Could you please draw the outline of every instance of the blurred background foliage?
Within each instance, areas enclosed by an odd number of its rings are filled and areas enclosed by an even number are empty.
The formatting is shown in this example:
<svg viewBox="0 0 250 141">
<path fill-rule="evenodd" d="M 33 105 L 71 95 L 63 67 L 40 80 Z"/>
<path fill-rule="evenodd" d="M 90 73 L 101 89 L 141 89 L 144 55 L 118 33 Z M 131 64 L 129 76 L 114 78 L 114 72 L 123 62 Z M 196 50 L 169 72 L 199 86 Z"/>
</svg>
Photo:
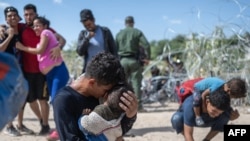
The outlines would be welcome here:
<svg viewBox="0 0 250 141">
<path fill-rule="evenodd" d="M 241 34 L 235 34 L 229 37 L 226 37 L 221 27 L 215 27 L 214 31 L 209 35 L 204 35 L 196 33 L 192 33 L 189 35 L 176 35 L 172 40 L 164 39 L 156 41 L 155 40 L 150 42 L 151 48 L 150 65 L 145 66 L 143 73 L 144 77 L 150 77 L 150 69 L 153 66 L 157 66 L 160 70 L 161 75 L 172 75 L 174 71 L 174 64 L 182 63 L 181 64 L 185 73 L 186 79 L 201 77 L 215 76 L 223 78 L 226 81 L 233 77 L 241 77 L 245 79 L 249 86 L 250 80 L 250 64 L 249 66 L 250 58 L 249 52 L 250 50 L 250 33 L 246 32 Z M 77 41 L 69 43 L 67 50 L 63 50 L 63 55 L 66 63 L 70 72 L 72 78 L 75 78 L 81 74 L 82 67 L 83 62 L 82 57 L 78 56 L 76 52 L 76 47 Z M 250 93 L 247 98 L 250 104 Z"/>
</svg>

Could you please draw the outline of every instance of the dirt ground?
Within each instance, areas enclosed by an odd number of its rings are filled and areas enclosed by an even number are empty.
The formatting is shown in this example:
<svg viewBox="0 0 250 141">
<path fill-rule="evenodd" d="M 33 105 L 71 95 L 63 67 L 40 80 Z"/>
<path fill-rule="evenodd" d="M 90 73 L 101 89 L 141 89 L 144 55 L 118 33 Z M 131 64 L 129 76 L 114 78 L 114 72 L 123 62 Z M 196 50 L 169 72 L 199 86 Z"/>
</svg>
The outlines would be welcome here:
<svg viewBox="0 0 250 141">
<path fill-rule="evenodd" d="M 170 119 L 172 115 L 176 110 L 179 104 L 175 103 L 169 103 L 163 106 L 157 103 L 152 104 L 148 104 L 144 107 L 149 111 L 145 113 L 138 113 L 138 117 L 133 127 L 129 133 L 130 136 L 125 136 L 125 141 L 184 141 L 183 135 L 177 135 L 171 126 Z M 1 132 L 0 135 L 0 141 L 46 141 L 46 136 L 27 135 L 23 135 L 18 137 L 11 137 Z M 30 109 L 29 106 L 26 106 L 24 118 L 24 124 L 28 127 L 32 129 L 37 133 L 40 131 L 40 127 L 39 122 Z M 250 116 L 250 107 L 236 107 L 240 112 L 240 117 L 234 121 L 228 124 L 250 124 L 249 118 Z M 194 136 L 195 140 L 200 141 L 202 140 L 209 130 L 209 128 L 194 128 Z M 49 121 L 51 128 L 55 128 L 55 125 L 53 121 L 53 112 L 51 108 L 50 113 L 50 117 Z M 223 133 L 219 133 L 212 141 L 223 141 Z M 16 125 L 16 121 L 14 121 L 14 125 Z"/>
</svg>

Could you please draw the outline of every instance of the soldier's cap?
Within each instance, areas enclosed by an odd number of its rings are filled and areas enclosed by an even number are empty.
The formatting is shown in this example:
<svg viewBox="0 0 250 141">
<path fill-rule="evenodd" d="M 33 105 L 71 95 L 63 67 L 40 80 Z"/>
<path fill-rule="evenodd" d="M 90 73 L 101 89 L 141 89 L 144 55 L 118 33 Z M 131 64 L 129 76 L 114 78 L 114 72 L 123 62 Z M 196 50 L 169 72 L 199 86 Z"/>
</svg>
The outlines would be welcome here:
<svg viewBox="0 0 250 141">
<path fill-rule="evenodd" d="M 128 23 L 134 23 L 134 19 L 133 16 L 128 16 L 125 18 L 125 22 Z"/>
</svg>

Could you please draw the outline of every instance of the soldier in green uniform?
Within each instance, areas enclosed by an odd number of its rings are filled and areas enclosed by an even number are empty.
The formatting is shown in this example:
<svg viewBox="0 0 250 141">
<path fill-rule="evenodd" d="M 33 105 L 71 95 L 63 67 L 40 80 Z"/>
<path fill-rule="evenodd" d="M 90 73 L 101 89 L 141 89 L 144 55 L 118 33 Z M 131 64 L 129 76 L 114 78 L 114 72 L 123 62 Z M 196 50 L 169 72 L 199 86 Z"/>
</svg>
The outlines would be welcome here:
<svg viewBox="0 0 250 141">
<path fill-rule="evenodd" d="M 130 82 L 133 88 L 138 100 L 139 105 L 138 107 L 138 111 L 141 112 L 145 111 L 142 104 L 141 99 L 141 85 L 143 68 L 143 64 L 148 64 L 150 55 L 150 45 L 143 33 L 143 32 L 136 28 L 134 28 L 134 18 L 131 16 L 129 16 L 125 18 L 125 23 L 126 27 L 119 32 L 116 36 L 116 42 L 118 50 L 118 52 L 121 62 L 122 66 L 123 66 L 129 82 Z M 146 55 L 146 57 L 142 57 L 143 52 L 143 50 Z"/>
</svg>

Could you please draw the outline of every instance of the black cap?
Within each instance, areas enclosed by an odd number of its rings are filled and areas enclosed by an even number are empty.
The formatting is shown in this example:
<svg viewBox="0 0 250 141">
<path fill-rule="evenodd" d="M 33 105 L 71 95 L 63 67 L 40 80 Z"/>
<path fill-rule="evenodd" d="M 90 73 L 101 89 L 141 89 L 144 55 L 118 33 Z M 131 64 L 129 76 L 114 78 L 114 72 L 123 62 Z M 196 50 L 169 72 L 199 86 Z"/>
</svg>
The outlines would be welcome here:
<svg viewBox="0 0 250 141">
<path fill-rule="evenodd" d="M 94 18 L 94 17 L 91 10 L 87 9 L 83 9 L 80 13 L 80 21 L 83 22 L 87 20 L 93 20 Z"/>
<path fill-rule="evenodd" d="M 134 23 L 134 19 L 133 16 L 128 16 L 125 18 L 125 22 L 128 23 Z"/>
<path fill-rule="evenodd" d="M 5 18 L 6 17 L 8 12 L 16 12 L 16 13 L 19 17 L 21 21 L 23 19 L 19 16 L 18 11 L 15 7 L 11 6 L 7 7 L 4 9 Z"/>
</svg>

